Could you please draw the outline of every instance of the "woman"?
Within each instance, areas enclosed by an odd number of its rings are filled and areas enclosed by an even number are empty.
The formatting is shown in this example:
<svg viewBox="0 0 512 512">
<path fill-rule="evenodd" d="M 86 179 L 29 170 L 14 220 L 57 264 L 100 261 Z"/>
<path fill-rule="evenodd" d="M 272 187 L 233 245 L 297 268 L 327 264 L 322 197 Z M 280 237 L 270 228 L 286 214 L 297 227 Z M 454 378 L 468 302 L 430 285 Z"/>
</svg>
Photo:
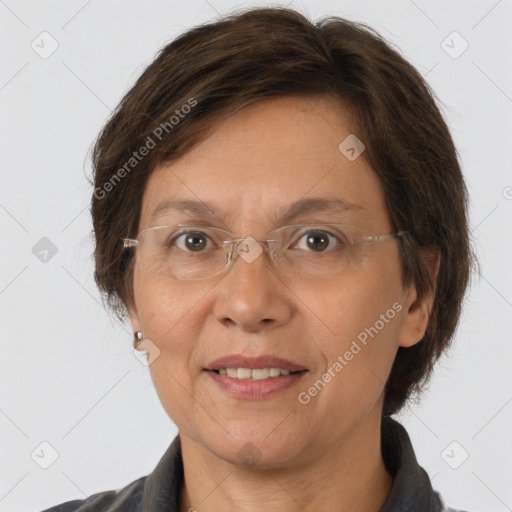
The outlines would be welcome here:
<svg viewBox="0 0 512 512">
<path fill-rule="evenodd" d="M 313 24 L 295 11 L 282 8 L 251 9 L 190 30 L 162 49 L 119 105 L 97 140 L 93 157 L 95 180 L 92 209 L 96 243 L 96 281 L 110 307 L 122 319 L 130 318 L 136 350 L 145 351 L 151 376 L 162 405 L 180 431 L 152 473 L 122 488 L 59 505 L 48 511 L 212 511 L 225 510 L 334 511 L 449 511 L 416 459 L 406 430 L 392 418 L 429 379 L 436 359 L 448 348 L 456 326 L 473 259 L 468 240 L 467 195 L 454 144 L 429 88 L 415 69 L 370 28 L 335 17 Z"/>
</svg>

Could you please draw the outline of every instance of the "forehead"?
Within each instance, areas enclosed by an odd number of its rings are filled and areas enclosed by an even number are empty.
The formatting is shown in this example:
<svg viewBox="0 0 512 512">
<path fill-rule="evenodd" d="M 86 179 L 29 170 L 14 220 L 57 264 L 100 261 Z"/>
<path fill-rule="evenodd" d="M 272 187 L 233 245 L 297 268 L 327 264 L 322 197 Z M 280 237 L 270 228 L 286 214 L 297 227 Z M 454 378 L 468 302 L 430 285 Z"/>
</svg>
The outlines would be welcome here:
<svg viewBox="0 0 512 512">
<path fill-rule="evenodd" d="M 262 101 L 241 110 L 221 124 L 202 142 L 181 158 L 156 168 L 150 176 L 144 193 L 141 225 L 148 228 L 157 217 L 173 215 L 184 201 L 193 207 L 188 213 L 181 210 L 180 214 L 220 218 L 228 226 L 238 223 L 276 222 L 287 218 L 287 211 L 292 205 L 295 209 L 291 214 L 308 207 L 317 213 L 322 210 L 367 222 L 388 220 L 382 189 L 378 177 L 364 159 L 364 153 L 351 162 L 338 146 L 357 130 L 347 109 L 339 102 L 329 97 L 304 98 L 300 97 L 286 97 Z M 323 208 L 322 203 L 328 204 L 328 208 Z"/>
</svg>

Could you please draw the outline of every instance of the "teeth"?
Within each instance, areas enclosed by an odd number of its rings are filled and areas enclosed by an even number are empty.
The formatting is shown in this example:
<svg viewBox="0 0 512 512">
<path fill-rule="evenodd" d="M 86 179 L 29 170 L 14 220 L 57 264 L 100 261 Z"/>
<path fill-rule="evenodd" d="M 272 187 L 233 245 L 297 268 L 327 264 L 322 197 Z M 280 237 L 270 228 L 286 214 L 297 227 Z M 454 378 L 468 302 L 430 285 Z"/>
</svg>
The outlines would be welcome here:
<svg viewBox="0 0 512 512">
<path fill-rule="evenodd" d="M 252 370 L 247 368 L 238 368 L 237 373 L 237 378 L 240 379 L 247 379 L 251 378 Z"/>
<path fill-rule="evenodd" d="M 223 368 L 218 370 L 220 375 L 226 375 L 232 378 L 244 380 L 262 380 L 266 379 L 270 377 L 277 377 L 281 375 L 288 375 L 291 373 L 288 369 L 272 368 L 251 369 L 247 368 Z"/>
<path fill-rule="evenodd" d="M 251 373 L 251 377 L 255 380 L 262 380 L 270 377 L 270 371 L 269 367 L 264 369 L 253 369 Z"/>
</svg>

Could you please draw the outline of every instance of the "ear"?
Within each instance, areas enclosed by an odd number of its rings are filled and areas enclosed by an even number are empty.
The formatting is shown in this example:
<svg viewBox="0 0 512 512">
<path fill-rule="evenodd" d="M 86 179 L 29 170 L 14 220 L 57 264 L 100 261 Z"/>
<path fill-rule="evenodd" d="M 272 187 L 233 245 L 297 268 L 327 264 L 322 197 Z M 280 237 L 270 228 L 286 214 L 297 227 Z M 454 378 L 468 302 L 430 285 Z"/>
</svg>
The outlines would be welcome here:
<svg viewBox="0 0 512 512">
<path fill-rule="evenodd" d="M 398 340 L 401 347 L 410 347 L 422 340 L 425 334 L 432 309 L 436 290 L 436 283 L 440 265 L 440 252 L 431 252 L 423 254 L 423 260 L 429 270 L 434 284 L 432 292 L 428 294 L 419 295 L 415 285 L 413 284 L 405 291 L 405 295 L 402 303 L 404 312 Z"/>
<path fill-rule="evenodd" d="M 137 340 L 135 333 L 141 330 L 141 324 L 135 304 L 132 302 L 127 303 L 127 309 L 130 319 L 132 327 L 132 330 L 134 334 L 134 338 L 132 342 L 135 349 L 139 350 L 143 350 L 141 347 L 142 340 Z"/>
<path fill-rule="evenodd" d="M 135 303 L 133 301 L 129 301 L 126 307 L 127 307 L 127 311 L 131 322 L 133 332 L 137 332 L 137 331 L 141 330 L 141 324 Z"/>
</svg>

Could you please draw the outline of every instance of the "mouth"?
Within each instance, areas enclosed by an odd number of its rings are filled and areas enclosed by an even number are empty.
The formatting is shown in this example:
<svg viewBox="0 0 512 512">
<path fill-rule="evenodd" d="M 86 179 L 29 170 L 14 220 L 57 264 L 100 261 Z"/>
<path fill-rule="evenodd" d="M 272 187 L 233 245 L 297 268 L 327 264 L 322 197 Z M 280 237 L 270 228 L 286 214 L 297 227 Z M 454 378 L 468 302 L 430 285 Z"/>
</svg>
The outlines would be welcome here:
<svg viewBox="0 0 512 512">
<path fill-rule="evenodd" d="M 288 389 L 297 383 L 309 370 L 300 364 L 270 355 L 250 358 L 240 355 L 234 355 L 221 358 L 211 363 L 203 369 L 208 374 L 224 393 L 239 399 L 257 400 L 266 398 Z"/>
<path fill-rule="evenodd" d="M 218 375 L 227 376 L 233 379 L 248 381 L 260 381 L 275 378 L 282 376 L 293 375 L 306 372 L 308 370 L 291 371 L 287 369 L 274 367 L 260 368 L 253 368 L 237 367 L 239 368 L 231 367 L 226 368 L 220 368 L 216 370 L 210 370 Z"/>
</svg>

